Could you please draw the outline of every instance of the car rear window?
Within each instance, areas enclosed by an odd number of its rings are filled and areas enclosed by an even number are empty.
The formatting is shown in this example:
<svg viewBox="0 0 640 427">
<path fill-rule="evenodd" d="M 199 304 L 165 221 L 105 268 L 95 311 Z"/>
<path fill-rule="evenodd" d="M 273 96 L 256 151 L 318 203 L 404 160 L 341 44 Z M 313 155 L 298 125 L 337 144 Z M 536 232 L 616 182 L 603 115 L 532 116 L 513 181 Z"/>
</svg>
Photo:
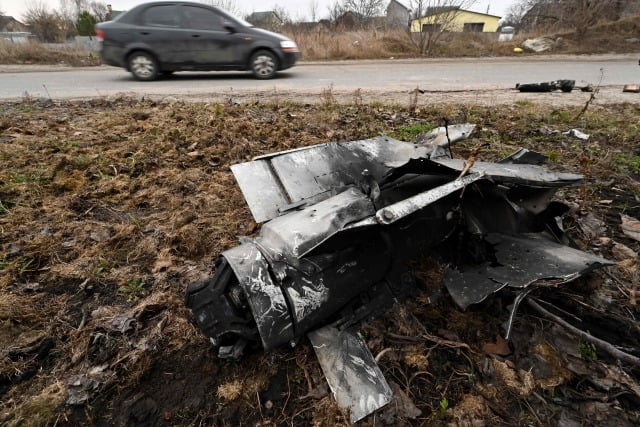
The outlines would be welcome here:
<svg viewBox="0 0 640 427">
<path fill-rule="evenodd" d="M 157 6 L 152 6 L 143 11 L 142 16 L 142 21 L 143 25 L 161 27 L 178 27 L 180 22 L 177 7 L 174 5 L 155 5 Z"/>
<path fill-rule="evenodd" d="M 185 5 L 184 8 L 185 27 L 191 29 L 216 31 L 223 29 L 223 20 L 221 16 L 209 9 L 193 6 L 189 6 Z"/>
</svg>

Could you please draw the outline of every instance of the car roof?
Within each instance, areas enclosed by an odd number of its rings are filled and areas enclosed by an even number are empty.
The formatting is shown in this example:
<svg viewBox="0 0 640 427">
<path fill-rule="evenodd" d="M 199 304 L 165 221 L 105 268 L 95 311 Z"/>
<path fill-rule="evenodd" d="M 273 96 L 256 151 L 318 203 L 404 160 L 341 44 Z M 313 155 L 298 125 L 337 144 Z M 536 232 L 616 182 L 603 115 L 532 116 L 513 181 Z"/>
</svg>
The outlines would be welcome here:
<svg viewBox="0 0 640 427">
<path fill-rule="evenodd" d="M 184 5 L 202 7 L 214 10 L 225 15 L 229 15 L 227 12 L 215 6 L 198 2 L 188 1 L 153 1 L 140 4 L 135 6 L 129 10 L 119 15 L 116 20 L 123 23 L 130 23 L 135 22 L 141 11 L 151 6 L 164 5 Z"/>
<path fill-rule="evenodd" d="M 136 9 L 142 7 L 154 5 L 170 5 L 174 4 L 179 5 L 185 5 L 202 6 L 204 7 L 218 9 L 218 7 L 211 5 L 199 2 L 187 1 L 155 1 L 151 2 L 141 3 L 130 10 Z"/>
</svg>

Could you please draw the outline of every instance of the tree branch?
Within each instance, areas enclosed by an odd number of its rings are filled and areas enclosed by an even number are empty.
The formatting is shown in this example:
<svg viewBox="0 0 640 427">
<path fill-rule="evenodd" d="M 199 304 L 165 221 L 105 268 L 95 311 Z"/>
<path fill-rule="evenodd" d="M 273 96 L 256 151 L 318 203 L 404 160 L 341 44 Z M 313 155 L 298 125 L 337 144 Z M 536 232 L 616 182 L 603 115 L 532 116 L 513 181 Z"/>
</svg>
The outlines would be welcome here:
<svg viewBox="0 0 640 427">
<path fill-rule="evenodd" d="M 593 336 L 575 327 L 559 317 L 546 310 L 530 298 L 528 298 L 527 301 L 528 305 L 544 316 L 552 320 L 572 333 L 578 336 L 600 348 L 619 360 L 636 366 L 640 367 L 640 358 L 637 357 L 619 350 L 610 343 Z"/>
</svg>

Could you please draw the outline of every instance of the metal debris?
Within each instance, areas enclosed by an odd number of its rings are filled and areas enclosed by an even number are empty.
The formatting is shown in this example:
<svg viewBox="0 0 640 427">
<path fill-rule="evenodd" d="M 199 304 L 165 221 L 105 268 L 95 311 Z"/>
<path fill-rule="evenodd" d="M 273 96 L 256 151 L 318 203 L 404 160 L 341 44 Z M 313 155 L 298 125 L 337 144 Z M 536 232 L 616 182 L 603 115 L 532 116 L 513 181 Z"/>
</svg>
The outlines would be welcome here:
<svg viewBox="0 0 640 427">
<path fill-rule="evenodd" d="M 391 389 L 362 337 L 355 327 L 341 329 L 333 325 L 329 325 L 312 331 L 308 335 L 333 394 L 336 400 L 344 407 L 350 409 L 351 422 L 356 422 L 390 402 L 394 396 Z"/>
<path fill-rule="evenodd" d="M 466 124 L 437 129 L 410 143 L 384 137 L 341 143 L 329 143 L 272 154 L 231 167 L 256 222 L 265 222 L 256 238 L 241 238 L 241 245 L 222 253 L 217 262 L 215 277 L 189 285 L 185 299 L 202 331 L 218 349 L 219 357 L 239 359 L 245 351 L 261 347 L 267 351 L 282 345 L 294 346 L 308 335 L 338 404 L 350 410 L 354 423 L 392 400 L 392 392 L 357 329 L 359 325 L 418 292 L 409 269 L 410 262 L 429 254 L 447 265 L 446 286 L 453 299 L 464 309 L 507 286 L 520 293 L 512 309 L 511 322 L 519 303 L 533 287 L 567 282 L 610 262 L 597 256 L 563 245 L 568 241 L 558 221 L 570 208 L 552 198 L 558 188 L 581 185 L 581 175 L 545 169 L 545 156 L 522 148 L 498 163 L 476 161 L 469 165 L 463 160 L 449 157 L 451 143 L 468 137 L 475 125 Z"/>
<path fill-rule="evenodd" d="M 558 80 L 554 81 L 539 83 L 531 83 L 523 84 L 517 83 L 515 88 L 521 92 L 553 92 L 559 90 L 568 93 L 572 91 L 575 87 L 575 80 Z"/>
<path fill-rule="evenodd" d="M 579 130 L 574 128 L 564 132 L 561 132 L 565 135 L 571 136 L 581 140 L 585 141 L 589 140 L 590 137 L 591 136 Z"/>
<path fill-rule="evenodd" d="M 495 257 L 479 265 L 458 270 L 448 269 L 445 276 L 445 284 L 456 303 L 463 309 L 474 303 L 479 303 L 491 294 L 507 286 L 514 288 L 525 288 L 536 284 L 545 285 L 566 283 L 599 267 L 613 263 L 602 258 L 552 241 L 543 234 L 522 234 L 517 236 L 491 233 L 487 235 L 486 240 L 495 252 Z"/>
</svg>

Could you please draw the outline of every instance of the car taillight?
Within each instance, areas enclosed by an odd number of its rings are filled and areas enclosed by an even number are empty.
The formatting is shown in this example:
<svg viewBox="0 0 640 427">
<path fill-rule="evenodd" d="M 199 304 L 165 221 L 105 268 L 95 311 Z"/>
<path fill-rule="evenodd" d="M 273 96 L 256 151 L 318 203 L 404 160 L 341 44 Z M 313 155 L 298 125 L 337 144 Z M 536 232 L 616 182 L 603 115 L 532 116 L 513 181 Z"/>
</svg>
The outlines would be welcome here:
<svg viewBox="0 0 640 427">
<path fill-rule="evenodd" d="M 105 39 L 105 32 L 103 30 L 97 29 L 96 31 L 96 35 L 99 41 L 104 41 Z"/>
</svg>

